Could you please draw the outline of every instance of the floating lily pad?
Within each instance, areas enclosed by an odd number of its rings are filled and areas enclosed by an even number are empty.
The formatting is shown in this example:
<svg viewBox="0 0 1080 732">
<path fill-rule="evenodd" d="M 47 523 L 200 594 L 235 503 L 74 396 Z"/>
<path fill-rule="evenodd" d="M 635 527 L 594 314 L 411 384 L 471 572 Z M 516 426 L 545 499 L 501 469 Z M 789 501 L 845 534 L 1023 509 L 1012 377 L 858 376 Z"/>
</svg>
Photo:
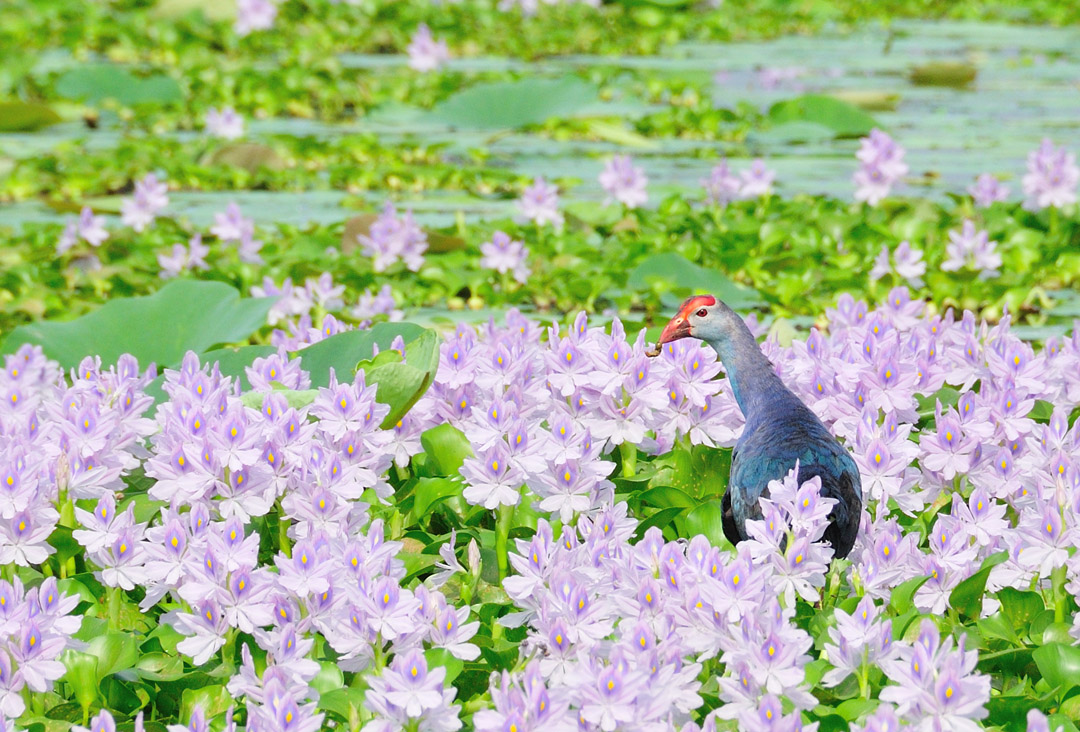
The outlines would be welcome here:
<svg viewBox="0 0 1080 732">
<path fill-rule="evenodd" d="M 831 129 L 837 136 L 846 137 L 862 136 L 868 134 L 874 127 L 879 126 L 876 120 L 868 114 L 852 104 L 830 96 L 811 94 L 776 103 L 769 110 L 769 118 L 776 123 L 795 122 L 806 122 L 818 124 Z"/>
<path fill-rule="evenodd" d="M 50 107 L 42 104 L 21 102 L 22 101 L 11 101 L 7 102 L 0 102 L 0 132 L 31 132 L 61 121 L 61 117 Z"/>
<path fill-rule="evenodd" d="M 597 100 L 598 90 L 594 85 L 575 77 L 565 77 L 560 79 L 544 79 L 534 78 L 512 81 L 477 84 L 456 93 L 432 109 L 428 116 L 429 120 L 460 128 L 486 129 L 515 128 L 541 123 L 550 118 L 572 116 Z"/>
</svg>

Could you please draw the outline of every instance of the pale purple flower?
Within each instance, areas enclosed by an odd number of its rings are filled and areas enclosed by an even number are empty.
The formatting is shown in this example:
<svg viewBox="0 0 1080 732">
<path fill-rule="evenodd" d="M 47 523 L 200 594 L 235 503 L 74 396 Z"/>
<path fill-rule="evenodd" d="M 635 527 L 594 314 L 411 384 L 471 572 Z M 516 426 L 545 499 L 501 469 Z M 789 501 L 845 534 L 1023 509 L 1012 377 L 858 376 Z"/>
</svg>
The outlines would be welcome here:
<svg viewBox="0 0 1080 732">
<path fill-rule="evenodd" d="M 913 249 L 908 241 L 904 240 L 898 244 L 896 250 L 891 255 L 887 244 L 883 244 L 870 273 L 870 281 L 877 281 L 891 273 L 904 280 L 913 288 L 919 288 L 925 284 L 922 278 L 926 271 L 926 263 L 923 259 L 924 251 Z"/>
<path fill-rule="evenodd" d="M 708 178 L 701 181 L 706 191 L 707 201 L 712 204 L 723 206 L 738 199 L 742 186 L 742 181 L 739 176 L 733 173 L 729 168 L 726 160 L 722 160 L 719 164 L 713 167 Z"/>
<path fill-rule="evenodd" d="M 762 197 L 770 195 L 773 189 L 772 185 L 776 175 L 775 171 L 768 168 L 762 159 L 753 160 L 749 169 L 745 170 L 740 174 L 741 184 L 739 194 L 740 198 L 747 199 Z"/>
<path fill-rule="evenodd" d="M 105 220 L 104 216 L 98 216 L 94 215 L 93 210 L 88 206 L 84 206 L 81 210 L 79 218 L 77 222 L 77 232 L 79 237 L 87 242 L 90 246 L 97 247 L 101 245 L 109 236 L 108 231 L 104 228 Z"/>
<path fill-rule="evenodd" d="M 900 181 L 909 169 L 904 161 L 905 151 L 887 134 L 876 128 L 866 137 L 862 138 L 856 155 L 860 165 L 853 178 L 856 185 L 855 201 L 865 201 L 874 207 L 890 193 L 893 185 Z"/>
<path fill-rule="evenodd" d="M 207 110 L 205 118 L 205 130 L 211 136 L 230 140 L 242 137 L 244 133 L 244 119 L 231 107 L 224 107 L 219 113 L 218 108 L 212 107 Z M 266 0 L 254 0 L 254 2 L 266 2 Z M 251 0 L 238 0 L 245 3 Z"/>
<path fill-rule="evenodd" d="M 977 230 L 974 221 L 968 219 L 964 221 L 961 231 L 952 230 L 948 232 L 949 242 L 946 246 L 947 259 L 941 264 L 942 271 L 956 271 L 963 268 L 979 272 L 980 279 L 987 279 L 995 277 L 999 274 L 998 268 L 1002 265 L 1002 257 L 996 250 L 997 242 L 989 240 L 986 230 Z"/>
<path fill-rule="evenodd" d="M 124 224 L 130 226 L 137 232 L 141 232 L 154 221 L 158 212 L 168 205 L 167 186 L 164 182 L 159 182 L 154 174 L 150 173 L 140 181 L 136 182 L 133 197 L 122 202 L 121 209 L 122 220 Z"/>
<path fill-rule="evenodd" d="M 974 184 L 967 189 L 972 196 L 976 206 L 984 208 L 991 206 L 993 203 L 1007 200 L 1009 193 L 1009 188 L 1001 183 L 996 177 L 988 173 L 984 173 L 978 176 Z"/>
<path fill-rule="evenodd" d="M 449 60 L 449 51 L 445 40 L 435 40 L 431 31 L 427 24 L 421 23 L 411 39 L 407 49 L 409 60 L 409 66 L 416 71 L 425 72 L 434 71 L 444 64 Z"/>
<path fill-rule="evenodd" d="M 225 212 L 214 214 L 214 223 L 209 232 L 217 237 L 224 243 L 243 240 L 245 236 L 252 237 L 254 230 L 254 220 L 244 217 L 238 205 L 234 202 L 230 202 L 227 206 Z"/>
<path fill-rule="evenodd" d="M 233 30 L 240 36 L 245 36 L 253 31 L 268 30 L 272 28 L 278 12 L 277 5 L 271 0 L 236 0 L 237 15 Z"/>
<path fill-rule="evenodd" d="M 501 274 L 512 273 L 515 280 L 523 284 L 527 281 L 530 271 L 528 265 L 529 250 L 522 241 L 513 240 L 507 233 L 497 230 L 492 236 L 492 240 L 481 245 L 481 251 L 483 255 L 480 262 L 481 266 L 498 271 Z"/>
<path fill-rule="evenodd" d="M 641 168 L 634 165 L 630 157 L 625 155 L 620 155 L 612 158 L 607 162 L 599 176 L 599 182 L 608 194 L 608 201 L 614 200 L 619 202 L 631 209 L 639 207 L 647 201 L 647 195 L 646 188 L 648 180 L 644 172 Z"/>
<path fill-rule="evenodd" d="M 1077 188 L 1080 181 L 1080 169 L 1077 165 L 1075 155 L 1069 152 L 1063 147 L 1055 147 L 1050 139 L 1044 139 L 1038 149 L 1028 155 L 1028 171 L 1022 180 L 1023 189 L 1026 196 L 1025 208 L 1037 210 L 1049 207 L 1062 207 L 1077 201 Z"/>
<path fill-rule="evenodd" d="M 556 228 L 561 228 L 564 220 L 563 216 L 559 210 L 559 201 L 558 188 L 554 185 L 549 183 L 542 177 L 538 177 L 531 186 L 526 187 L 517 203 L 518 208 L 525 219 L 534 222 L 538 227 L 550 223 Z"/>
<path fill-rule="evenodd" d="M 156 256 L 162 269 L 159 275 L 162 279 L 168 279 L 177 276 L 185 271 L 208 270 L 209 266 L 204 257 L 209 253 L 209 247 L 202 244 L 202 236 L 199 232 L 190 237 L 187 247 L 180 243 L 174 244 L 170 254 L 160 253 Z"/>
<path fill-rule="evenodd" d="M 375 272 L 383 272 L 398 261 L 403 261 L 408 269 L 414 272 L 419 271 L 424 262 L 424 253 L 428 248 L 427 233 L 416 223 L 410 210 L 400 217 L 392 202 L 387 201 L 382 212 L 370 228 L 368 235 L 361 234 L 357 237 L 365 254 L 373 259 L 372 265 Z"/>
</svg>

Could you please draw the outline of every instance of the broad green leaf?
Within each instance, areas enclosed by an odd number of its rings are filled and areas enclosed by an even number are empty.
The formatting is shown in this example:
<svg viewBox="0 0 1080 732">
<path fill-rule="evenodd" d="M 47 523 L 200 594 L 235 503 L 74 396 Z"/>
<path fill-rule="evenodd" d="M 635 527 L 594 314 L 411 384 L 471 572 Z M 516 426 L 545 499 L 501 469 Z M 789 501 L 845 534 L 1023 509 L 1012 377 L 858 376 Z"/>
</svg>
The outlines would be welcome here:
<svg viewBox="0 0 1080 732">
<path fill-rule="evenodd" d="M 386 353 L 387 358 L 359 362 L 358 367 L 366 373 L 366 383 L 377 385 L 376 400 L 391 407 L 382 424 L 383 429 L 395 426 L 422 396 L 433 382 L 439 362 L 439 337 L 432 331 L 426 330 L 405 346 L 405 360 L 401 362 L 400 357 L 391 359 L 392 353 Z"/>
<path fill-rule="evenodd" d="M 1049 685 L 1059 689 L 1059 694 L 1063 694 L 1075 685 L 1080 684 L 1080 647 L 1058 643 L 1051 643 L 1034 650 L 1033 657 L 1040 672 Z"/>
<path fill-rule="evenodd" d="M 316 675 L 308 684 L 322 695 L 333 690 L 340 689 L 344 686 L 344 678 L 341 670 L 336 663 L 324 661 L 320 663 L 320 670 Z"/>
<path fill-rule="evenodd" d="M 184 677 L 184 665 L 183 660 L 180 656 L 161 653 L 148 653 L 140 656 L 134 667 L 141 678 L 153 681 L 173 681 Z"/>
<path fill-rule="evenodd" d="M 764 304 L 760 294 L 754 290 L 737 284 L 720 272 L 702 267 L 673 252 L 667 252 L 650 256 L 637 265 L 628 276 L 627 288 L 637 291 L 648 291 L 658 287 L 660 292 L 673 291 L 681 295 L 700 294 L 712 294 L 734 309 L 746 309 Z"/>
<path fill-rule="evenodd" d="M 60 116 L 51 108 L 43 104 L 14 101 L 0 102 L 0 133 L 11 132 L 31 132 L 61 121 Z"/>
<path fill-rule="evenodd" d="M 66 669 L 64 679 L 70 686 L 76 700 L 83 709 L 89 709 L 96 699 L 98 694 L 98 684 L 100 677 L 98 671 L 99 658 L 93 654 L 67 649 L 61 654 L 60 659 Z"/>
<path fill-rule="evenodd" d="M 424 654 L 428 664 L 428 668 L 429 674 L 433 668 L 442 667 L 446 668 L 446 676 L 445 683 L 448 685 L 452 683 L 462 671 L 463 667 L 463 662 L 445 649 L 439 648 L 429 648 Z"/>
<path fill-rule="evenodd" d="M 131 106 L 142 104 L 168 104 L 183 101 L 182 91 L 175 79 L 159 74 L 146 77 L 137 77 L 123 67 L 110 64 L 99 64 L 76 67 L 62 74 L 56 81 L 55 92 L 62 97 L 94 103 L 113 98 L 122 105 Z"/>
<path fill-rule="evenodd" d="M 643 503 L 661 508 L 677 507 L 688 508 L 694 508 L 700 502 L 679 489 L 669 486 L 660 486 L 651 488 L 641 493 L 637 496 Z"/>
<path fill-rule="evenodd" d="M 929 575 L 921 577 L 916 577 L 908 580 L 894 587 L 891 594 L 890 605 L 897 615 L 902 615 L 912 609 L 913 604 L 912 599 L 915 593 L 923 584 L 929 580 Z"/>
<path fill-rule="evenodd" d="M 979 570 L 958 584 L 950 594 L 949 606 L 968 617 L 978 618 L 981 614 L 982 602 L 987 580 L 991 571 L 994 567 L 1008 559 L 1008 552 L 1002 551 L 988 557 L 983 561 Z"/>
<path fill-rule="evenodd" d="M 448 478 L 429 478 L 425 477 L 419 479 L 414 490 L 414 498 L 413 515 L 420 521 L 425 521 L 425 517 L 434 506 L 452 496 L 459 495 L 463 489 L 463 484 L 459 481 Z"/>
<path fill-rule="evenodd" d="M 274 298 L 242 299 L 237 291 L 229 285 L 217 281 L 174 280 L 152 295 L 113 299 L 95 311 L 71 321 L 46 321 L 19 326 L 4 341 L 0 352 L 11 353 L 24 343 L 40 344 L 47 356 L 57 361 L 65 368 L 73 368 L 87 355 L 99 355 L 104 365 L 114 363 L 122 354 L 129 353 L 137 358 L 141 368 L 155 362 L 159 369 L 178 366 L 187 351 L 203 352 L 215 345 L 245 340 L 266 323 L 267 314 L 274 303 Z"/>
<path fill-rule="evenodd" d="M 635 531 L 635 537 L 639 538 L 643 536 L 649 528 L 656 527 L 662 529 L 666 528 L 677 517 L 684 513 L 687 509 L 680 507 L 673 507 L 660 510 L 650 516 L 640 523 Z"/>
<path fill-rule="evenodd" d="M 90 640 L 86 651 L 98 659 L 98 667 L 99 679 L 120 671 L 134 667 L 139 659 L 139 654 L 137 644 L 133 634 L 113 631 L 96 637 Z"/>
<path fill-rule="evenodd" d="M 836 708 L 836 713 L 849 722 L 853 722 L 862 716 L 874 710 L 878 705 L 877 701 L 870 699 L 850 699 L 839 704 Z"/>
<path fill-rule="evenodd" d="M 355 710 L 359 709 L 363 706 L 364 698 L 364 690 L 351 687 L 347 687 L 329 691 L 319 696 L 318 709 L 330 712 L 347 721 L 350 719 L 350 715 L 355 714 Z"/>
<path fill-rule="evenodd" d="M 457 92 L 435 106 L 426 117 L 429 121 L 463 129 L 511 129 L 541 123 L 550 118 L 575 116 L 582 109 L 597 101 L 598 89 L 592 84 L 573 76 L 559 79 L 528 78 L 516 81 L 503 81 L 477 84 Z"/>
<path fill-rule="evenodd" d="M 1028 629 L 1033 619 L 1045 610 L 1045 605 L 1042 597 L 1038 592 L 1022 591 L 1006 586 L 997 592 L 997 597 L 1001 604 L 1001 612 L 1005 614 L 1014 629 L 1018 631 L 1024 631 Z"/>
<path fill-rule="evenodd" d="M 730 544 L 724 536 L 722 526 L 722 505 L 720 499 L 714 499 L 700 505 L 693 509 L 683 517 L 684 534 L 687 539 L 702 533 L 715 547 L 723 547 Z"/>
<path fill-rule="evenodd" d="M 300 358 L 302 368 L 309 372 L 313 388 L 329 386 L 329 369 L 333 368 L 339 381 L 352 380 L 358 363 L 373 356 L 373 346 L 377 345 L 381 351 L 389 349 L 395 337 L 400 335 L 407 344 L 425 332 L 425 328 L 409 323 L 380 323 L 367 330 L 353 330 L 334 335 L 295 353 L 295 357 Z"/>
<path fill-rule="evenodd" d="M 473 452 L 469 441 L 461 431 L 448 423 L 444 423 L 429 429 L 421 434 L 421 443 L 432 467 L 442 476 L 454 476 L 458 474 L 465 458 L 472 456 Z"/>
<path fill-rule="evenodd" d="M 210 685 L 197 688 L 188 688 L 183 691 L 179 720 L 190 720 L 192 712 L 196 706 L 201 707 L 207 719 L 211 718 L 226 711 L 230 706 L 234 706 L 236 702 L 223 685 Z"/>
<path fill-rule="evenodd" d="M 776 103 L 769 109 L 769 118 L 776 123 L 803 122 L 815 123 L 831 129 L 838 137 L 853 137 L 866 135 L 875 127 L 879 126 L 875 119 L 856 106 L 832 97 L 814 94 L 810 94 Z"/>
</svg>

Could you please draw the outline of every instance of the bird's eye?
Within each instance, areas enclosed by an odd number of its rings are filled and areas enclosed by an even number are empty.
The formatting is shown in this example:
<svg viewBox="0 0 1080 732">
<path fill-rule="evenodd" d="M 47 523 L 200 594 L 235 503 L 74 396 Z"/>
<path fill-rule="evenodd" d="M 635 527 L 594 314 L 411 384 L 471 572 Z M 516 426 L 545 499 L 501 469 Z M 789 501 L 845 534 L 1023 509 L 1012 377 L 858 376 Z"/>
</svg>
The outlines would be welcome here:
<svg viewBox="0 0 1080 732">
<path fill-rule="evenodd" d="M 701 308 L 703 309 L 698 310 L 696 314 L 699 317 L 706 317 L 708 313 L 707 309 Z"/>
</svg>

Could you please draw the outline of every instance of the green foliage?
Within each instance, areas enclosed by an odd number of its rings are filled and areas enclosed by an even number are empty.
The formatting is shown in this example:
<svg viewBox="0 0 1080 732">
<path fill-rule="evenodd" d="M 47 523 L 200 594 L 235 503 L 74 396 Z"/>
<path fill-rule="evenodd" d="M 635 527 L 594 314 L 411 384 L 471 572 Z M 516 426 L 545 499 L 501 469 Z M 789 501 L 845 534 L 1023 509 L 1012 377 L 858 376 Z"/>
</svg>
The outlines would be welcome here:
<svg viewBox="0 0 1080 732">
<path fill-rule="evenodd" d="M 832 97 L 810 94 L 774 104 L 769 111 L 769 118 L 778 123 L 810 123 L 830 129 L 839 137 L 855 137 L 867 135 L 872 129 L 879 126 L 875 119 L 854 105 Z"/>
<path fill-rule="evenodd" d="M 598 88 L 573 76 L 555 80 L 531 78 L 523 80 L 482 84 L 467 88 L 454 94 L 433 108 L 427 118 L 431 121 L 458 128 L 477 129 L 517 128 L 541 123 L 550 118 L 573 116 L 586 106 L 597 101 Z"/>
</svg>

